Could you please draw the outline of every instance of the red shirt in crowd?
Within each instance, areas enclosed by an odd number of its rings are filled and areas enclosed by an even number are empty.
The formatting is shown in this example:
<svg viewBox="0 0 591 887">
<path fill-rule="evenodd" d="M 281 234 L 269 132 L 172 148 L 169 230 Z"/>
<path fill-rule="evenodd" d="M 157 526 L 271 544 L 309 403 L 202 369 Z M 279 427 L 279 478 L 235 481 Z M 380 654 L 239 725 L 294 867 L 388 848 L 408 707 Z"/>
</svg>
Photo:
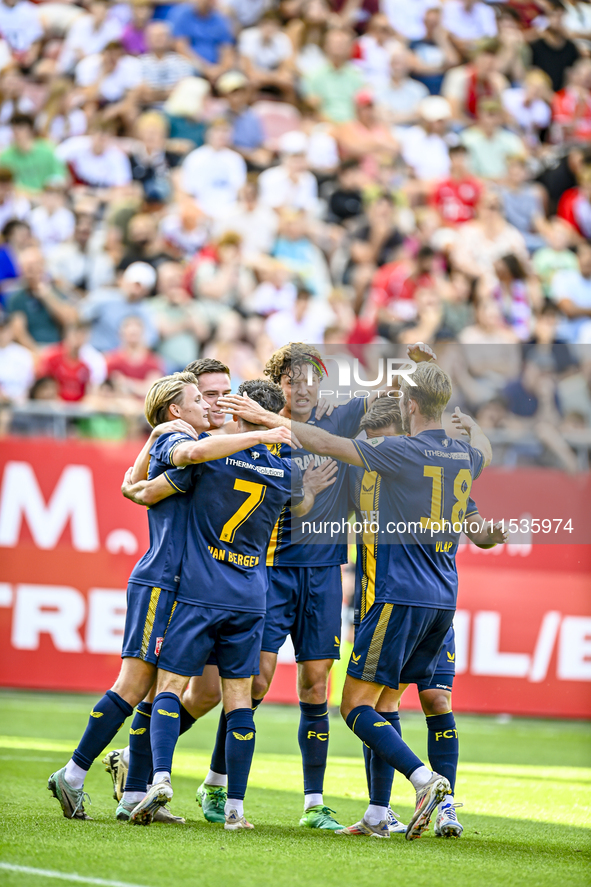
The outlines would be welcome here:
<svg viewBox="0 0 591 887">
<path fill-rule="evenodd" d="M 569 132 L 564 134 L 564 138 L 572 138 L 578 141 L 591 141 L 591 94 L 582 97 L 574 90 L 567 87 L 555 93 L 552 104 L 552 116 L 554 122 L 569 130 Z"/>
<path fill-rule="evenodd" d="M 460 224 L 470 221 L 475 217 L 477 204 L 480 198 L 483 187 L 482 183 L 476 178 L 469 177 L 461 180 L 450 179 L 440 182 L 435 188 L 431 196 L 431 203 L 439 212 L 443 221 L 451 225 Z"/>
<path fill-rule="evenodd" d="M 132 361 L 123 351 L 113 351 L 107 357 L 107 363 L 108 375 L 110 376 L 114 373 L 118 373 L 129 378 L 137 380 L 144 380 L 151 374 L 155 373 L 159 375 L 164 375 L 164 370 L 163 365 L 159 358 L 147 350 L 144 358 L 140 362 Z"/>
<path fill-rule="evenodd" d="M 85 395 L 87 386 L 90 381 L 91 375 L 88 365 L 79 358 L 72 358 L 66 351 L 62 343 L 48 347 L 41 359 L 37 373 L 38 377 L 49 376 L 56 380 L 60 399 L 70 402 L 80 401 Z"/>
</svg>

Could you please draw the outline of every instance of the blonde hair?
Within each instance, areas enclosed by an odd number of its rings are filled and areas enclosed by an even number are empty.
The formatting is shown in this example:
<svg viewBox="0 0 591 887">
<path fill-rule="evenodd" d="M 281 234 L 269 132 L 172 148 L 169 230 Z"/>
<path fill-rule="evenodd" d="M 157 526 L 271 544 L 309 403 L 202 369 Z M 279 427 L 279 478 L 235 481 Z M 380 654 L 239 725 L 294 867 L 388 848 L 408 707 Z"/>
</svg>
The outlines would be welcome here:
<svg viewBox="0 0 591 887">
<path fill-rule="evenodd" d="M 452 395 L 452 383 L 450 377 L 436 364 L 429 362 L 420 362 L 411 377 L 415 385 L 411 386 L 403 377 L 400 387 L 406 404 L 410 398 L 416 401 L 420 414 L 427 419 L 440 419 Z"/>
<path fill-rule="evenodd" d="M 137 133 L 141 133 L 145 128 L 158 127 L 163 133 L 168 134 L 169 126 L 165 117 L 157 111 L 148 111 L 139 116 L 135 124 Z"/>
<path fill-rule="evenodd" d="M 198 386 L 198 379 L 192 372 L 182 371 L 163 377 L 153 383 L 146 396 L 144 410 L 147 421 L 153 427 L 168 420 L 168 409 L 174 403 L 182 402 L 185 386 L 192 384 Z"/>
</svg>

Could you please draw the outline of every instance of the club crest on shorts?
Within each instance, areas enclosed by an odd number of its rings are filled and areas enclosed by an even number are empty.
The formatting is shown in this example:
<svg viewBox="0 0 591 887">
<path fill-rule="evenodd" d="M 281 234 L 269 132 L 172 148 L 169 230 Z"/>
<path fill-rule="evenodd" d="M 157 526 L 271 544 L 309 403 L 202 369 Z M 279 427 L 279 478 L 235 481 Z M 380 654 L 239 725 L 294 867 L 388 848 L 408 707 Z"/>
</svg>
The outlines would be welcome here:
<svg viewBox="0 0 591 887">
<path fill-rule="evenodd" d="M 155 645 L 155 655 L 159 657 L 160 653 L 163 641 L 163 637 L 157 637 Z"/>
</svg>

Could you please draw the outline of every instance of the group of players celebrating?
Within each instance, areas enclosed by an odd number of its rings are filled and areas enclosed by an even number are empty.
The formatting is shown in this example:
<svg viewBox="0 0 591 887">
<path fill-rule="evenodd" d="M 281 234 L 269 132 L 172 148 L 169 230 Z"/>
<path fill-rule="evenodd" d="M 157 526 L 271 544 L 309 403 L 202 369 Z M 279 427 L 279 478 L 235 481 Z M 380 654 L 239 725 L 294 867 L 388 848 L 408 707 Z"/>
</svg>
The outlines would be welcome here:
<svg viewBox="0 0 591 887">
<path fill-rule="evenodd" d="M 113 780 L 117 819 L 139 824 L 186 821 L 170 812 L 172 758 L 179 736 L 222 700 L 223 704 L 210 769 L 196 796 L 206 819 L 230 830 L 253 829 L 244 814 L 244 801 L 255 744 L 255 713 L 273 681 L 279 649 L 291 634 L 296 656 L 300 720 L 298 737 L 303 763 L 304 809 L 299 825 L 347 835 L 418 838 L 425 832 L 436 809 L 435 834 L 448 838 L 462 835 L 453 795 L 458 761 L 458 735 L 451 704 L 455 657 L 453 619 L 457 596 L 456 550 L 462 531 L 481 548 L 507 541 L 503 528 L 481 517 L 470 495 L 472 482 L 492 460 L 490 443 L 476 423 L 456 408 L 452 421 L 464 438 L 448 438 L 441 419 L 452 393 L 450 378 L 435 362 L 432 349 L 420 343 L 409 348 L 408 358 L 416 364 L 411 378 L 402 375 L 399 388 L 329 408 L 318 396 L 324 365 L 313 347 L 293 342 L 274 353 L 264 370 L 268 379 L 244 382 L 233 396 L 228 367 L 206 358 L 154 383 L 146 398 L 145 413 L 153 431 L 121 486 L 124 496 L 148 508 L 150 548 L 134 567 L 129 581 L 121 671 L 112 688 L 95 704 L 83 735 L 69 762 L 49 778 L 48 785 L 67 818 L 86 819 L 84 781 L 88 770 L 133 713 L 128 748 L 108 752 L 103 761 Z M 346 521 L 353 510 L 362 529 L 356 547 L 355 640 L 343 692 L 341 715 L 363 743 L 370 805 L 359 822 L 345 828 L 323 801 L 323 787 L 329 743 L 328 678 L 341 644 L 342 567 L 347 561 L 347 538 L 318 535 L 315 528 Z M 416 683 L 427 723 L 430 770 L 403 741 L 398 710 L 405 687 Z M 390 799 L 395 769 L 408 778 L 416 793 L 415 812 L 406 826 L 391 812 Z"/>
</svg>

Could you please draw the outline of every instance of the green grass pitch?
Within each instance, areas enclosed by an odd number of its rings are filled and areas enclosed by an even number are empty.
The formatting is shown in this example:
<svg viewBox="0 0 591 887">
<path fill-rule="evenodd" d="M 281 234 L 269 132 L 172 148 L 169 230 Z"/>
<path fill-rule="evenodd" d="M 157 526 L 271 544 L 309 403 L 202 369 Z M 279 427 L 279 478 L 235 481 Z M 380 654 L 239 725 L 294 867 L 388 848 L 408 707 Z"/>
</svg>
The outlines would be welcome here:
<svg viewBox="0 0 591 887">
<path fill-rule="evenodd" d="M 590 879 L 591 725 L 575 722 L 459 716 L 461 759 L 456 798 L 466 806 L 459 812 L 466 831 L 460 840 L 435 839 L 432 832 L 411 844 L 398 835 L 387 841 L 342 837 L 297 827 L 302 808 L 300 760 L 297 743 L 297 709 L 263 704 L 257 713 L 257 746 L 245 808 L 255 832 L 232 834 L 205 822 L 195 802 L 195 791 L 207 770 L 218 714 L 213 711 L 180 740 L 175 761 L 173 810 L 187 817 L 187 826 L 134 827 L 115 821 L 110 782 L 100 763 L 94 765 L 85 786 L 91 797 L 93 822 L 68 822 L 46 788 L 47 776 L 67 761 L 85 725 L 94 697 L 0 691 L 0 776 L 3 789 L 0 813 L 0 883 L 5 887 L 43 887 L 76 881 L 5 868 L 9 865 L 79 876 L 78 883 L 114 883 L 152 887 L 213 887 L 223 883 L 238 887 L 275 887 L 307 885 L 372 887 L 384 883 L 421 887 L 442 884 L 460 887 L 489 887 L 518 885 L 588 887 Z M 345 825 L 361 817 L 366 803 L 364 770 L 359 742 L 336 715 L 332 720 L 325 800 Z M 421 715 L 402 712 L 403 736 L 426 760 L 426 729 Z M 412 810 L 413 793 L 405 778 L 395 776 L 392 806 L 406 820 Z M 124 732 L 114 748 L 125 744 Z"/>
</svg>

